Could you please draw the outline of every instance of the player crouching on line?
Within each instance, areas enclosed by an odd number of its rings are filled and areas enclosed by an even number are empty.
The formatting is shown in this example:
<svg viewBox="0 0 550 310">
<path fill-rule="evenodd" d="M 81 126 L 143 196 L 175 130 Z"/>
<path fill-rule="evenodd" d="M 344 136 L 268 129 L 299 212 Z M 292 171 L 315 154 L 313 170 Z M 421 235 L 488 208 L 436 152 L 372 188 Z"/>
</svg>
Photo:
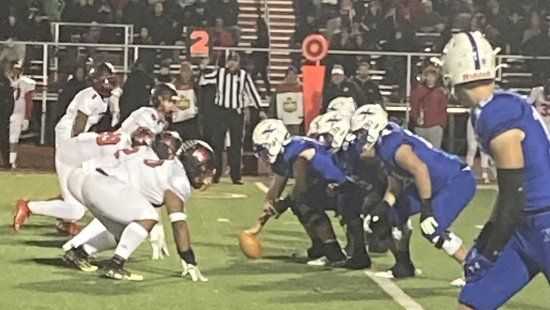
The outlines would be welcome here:
<svg viewBox="0 0 550 310">
<path fill-rule="evenodd" d="M 409 217 L 420 212 L 420 225 L 423 236 L 437 248 L 443 250 L 460 263 L 464 262 L 466 251 L 460 238 L 449 230 L 450 226 L 473 198 L 476 188 L 476 181 L 470 168 L 457 157 L 434 148 L 425 140 L 389 121 L 387 114 L 381 107 L 374 105 L 366 105 L 357 110 L 352 119 L 352 130 L 358 139 L 362 157 L 371 158 L 375 156 L 382 160 L 390 177 L 399 180 L 402 185 L 399 191 L 395 193 L 396 201 L 392 207 L 392 201 L 384 201 L 373 211 L 372 217 L 376 216 L 392 226 L 400 227 L 402 233 L 400 246 L 391 250 L 397 262 L 387 274 L 388 277 L 400 278 L 414 276 L 414 267 L 410 259 L 409 249 L 410 231 L 407 224 Z"/>
<path fill-rule="evenodd" d="M 260 226 L 256 229 L 251 229 L 245 232 L 256 235 L 271 216 L 278 216 L 290 208 L 303 226 L 312 242 L 312 247 L 308 249 L 308 256 L 311 260 L 325 256 L 330 265 L 340 266 L 345 263 L 346 258 L 336 238 L 331 222 L 325 212 L 326 200 L 319 204 L 319 197 L 314 197 L 326 193 L 326 185 L 331 183 L 340 184 L 346 182 L 347 178 L 341 169 L 337 166 L 331 153 L 325 146 L 312 139 L 299 136 L 291 137 L 281 120 L 267 119 L 259 123 L 253 131 L 253 140 L 256 156 L 270 164 L 274 173 L 273 181 L 266 195 L 265 200 L 264 214 L 259 219 Z M 283 199 L 281 195 L 289 178 L 295 178 L 295 184 L 289 196 Z M 319 186 L 323 188 L 321 192 L 313 190 Z"/>
<path fill-rule="evenodd" d="M 90 163 L 70 175 L 70 190 L 81 203 L 87 206 L 96 218 L 77 235 L 63 246 L 65 251 L 64 260 L 82 271 L 94 271 L 98 268 L 90 264 L 89 256 L 103 250 L 115 248 L 114 255 L 105 270 L 104 276 L 112 279 L 141 281 L 144 277 L 124 270 L 124 264 L 130 256 L 145 239 L 153 227 L 159 220 L 159 216 L 152 205 L 165 205 L 171 222 L 177 249 L 181 259 L 183 270 L 182 276 L 190 276 L 193 281 L 207 281 L 198 268 L 196 258 L 191 245 L 185 205 L 191 195 L 191 188 L 205 190 L 211 182 L 214 171 L 212 150 L 207 143 L 197 140 L 183 142 L 170 133 L 159 135 L 152 148 L 144 147 L 122 151 L 117 163 Z"/>
<path fill-rule="evenodd" d="M 498 309 L 541 272 L 550 280 L 550 192 L 548 188 L 550 181 L 550 142 L 547 129 L 541 117 L 533 106 L 521 96 L 511 92 L 495 91 L 496 57 L 498 49 L 494 50 L 480 32 L 455 34 L 444 49 L 442 60 L 443 74 L 450 83 L 454 94 L 464 106 L 473 107 L 472 119 L 473 127 L 483 149 L 494 159 L 498 172 L 498 197 L 492 213 L 467 256 L 465 266 L 466 284 L 459 297 L 460 309 Z"/>
</svg>

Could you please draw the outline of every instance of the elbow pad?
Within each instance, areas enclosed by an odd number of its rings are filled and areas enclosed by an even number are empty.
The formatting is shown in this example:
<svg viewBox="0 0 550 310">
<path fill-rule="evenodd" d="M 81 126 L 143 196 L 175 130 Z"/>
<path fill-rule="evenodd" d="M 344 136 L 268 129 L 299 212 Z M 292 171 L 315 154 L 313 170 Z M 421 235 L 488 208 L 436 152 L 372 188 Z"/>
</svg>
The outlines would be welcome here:
<svg viewBox="0 0 550 310">
<path fill-rule="evenodd" d="M 521 213 L 526 204 L 526 196 L 523 188 L 524 174 L 522 169 L 498 169 L 498 184 L 499 192 L 497 202 L 492 214 L 489 227 L 483 230 L 481 234 L 487 234 L 485 237 L 480 235 L 481 247 L 481 251 L 484 256 L 494 261 L 498 256 L 515 231 L 521 219 Z"/>
</svg>

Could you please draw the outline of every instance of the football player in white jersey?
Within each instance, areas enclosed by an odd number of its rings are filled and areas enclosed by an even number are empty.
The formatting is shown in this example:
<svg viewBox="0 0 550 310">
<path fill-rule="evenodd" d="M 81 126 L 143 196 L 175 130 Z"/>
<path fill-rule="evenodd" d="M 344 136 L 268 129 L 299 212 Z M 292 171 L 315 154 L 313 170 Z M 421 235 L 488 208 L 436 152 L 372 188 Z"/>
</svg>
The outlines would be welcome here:
<svg viewBox="0 0 550 310">
<path fill-rule="evenodd" d="M 178 110 L 177 106 L 179 99 L 176 89 L 173 85 L 166 83 L 161 83 L 154 87 L 151 93 L 151 107 L 142 107 L 130 114 L 130 115 L 122 124 L 119 131 L 126 132 L 132 132 L 139 127 L 145 127 L 150 129 L 153 133 L 158 134 L 168 127 L 169 121 L 172 117 L 172 114 Z"/>
<path fill-rule="evenodd" d="M 22 61 L 14 62 L 11 72 L 10 81 L 11 79 L 11 85 L 14 90 L 14 107 L 12 115 L 10 116 L 9 137 L 10 148 L 9 163 L 12 169 L 16 168 L 17 148 L 21 132 L 28 129 L 32 111 L 33 104 L 32 99 L 36 84 L 34 80 L 22 74 L 23 70 Z"/>
<path fill-rule="evenodd" d="M 100 161 L 93 164 L 85 165 L 88 169 L 77 169 L 71 175 L 69 184 L 71 190 L 80 202 L 88 206 L 97 219 L 85 228 L 75 237 L 63 246 L 65 251 L 64 260 L 82 271 L 94 271 L 98 268 L 88 262 L 89 255 L 116 247 L 113 257 L 105 270 L 104 276 L 112 279 L 141 281 L 143 277 L 124 270 L 124 264 L 130 256 L 145 239 L 152 227 L 160 220 L 152 205 L 164 204 L 167 208 L 174 233 L 174 237 L 183 268 L 182 276 L 190 276 L 193 281 L 207 281 L 198 268 L 196 259 L 191 245 L 188 225 L 184 207 L 191 194 L 191 187 L 203 190 L 209 185 L 214 174 L 213 152 L 209 145 L 199 140 L 191 140 L 186 142 L 174 153 L 175 144 L 169 135 L 161 135 L 154 145 L 155 151 L 146 147 L 129 150 L 116 165 L 105 164 Z M 172 159 L 160 160 L 158 154 Z"/>
<path fill-rule="evenodd" d="M 73 170 L 80 167 L 86 161 L 99 157 L 112 156 L 118 150 L 140 145 L 150 145 L 154 139 L 154 135 L 148 128 L 139 128 L 131 134 L 107 132 L 98 134 L 93 132 L 83 133 L 78 136 L 68 140 L 59 147 L 56 152 L 56 167 L 62 167 L 64 173 L 60 174 L 58 168 L 58 176 L 63 195 L 63 199 L 56 199 L 45 201 L 28 201 L 24 199 L 19 200 L 16 205 L 16 212 L 13 221 L 13 229 L 18 232 L 32 214 L 54 217 L 68 222 L 67 226 L 59 230 L 65 230 L 71 235 L 78 233 L 79 227 L 74 222 L 79 220 L 84 216 L 86 209 L 76 200 L 68 189 L 68 177 Z"/>
</svg>

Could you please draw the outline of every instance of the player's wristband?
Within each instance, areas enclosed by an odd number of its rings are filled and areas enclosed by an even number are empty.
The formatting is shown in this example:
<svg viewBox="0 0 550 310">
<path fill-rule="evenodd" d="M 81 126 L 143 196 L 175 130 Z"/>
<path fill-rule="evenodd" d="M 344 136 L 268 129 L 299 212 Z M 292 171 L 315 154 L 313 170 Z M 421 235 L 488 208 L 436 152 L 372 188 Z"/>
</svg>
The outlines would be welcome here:
<svg viewBox="0 0 550 310">
<path fill-rule="evenodd" d="M 197 264 L 194 252 L 193 252 L 192 248 L 190 248 L 186 251 L 182 251 L 178 250 L 178 253 L 181 259 L 185 261 L 188 264 L 194 265 L 196 266 Z"/>
<path fill-rule="evenodd" d="M 424 217 L 428 217 L 433 215 L 433 212 L 431 204 L 431 198 L 427 199 L 422 199 L 421 202 L 421 213 Z"/>
</svg>

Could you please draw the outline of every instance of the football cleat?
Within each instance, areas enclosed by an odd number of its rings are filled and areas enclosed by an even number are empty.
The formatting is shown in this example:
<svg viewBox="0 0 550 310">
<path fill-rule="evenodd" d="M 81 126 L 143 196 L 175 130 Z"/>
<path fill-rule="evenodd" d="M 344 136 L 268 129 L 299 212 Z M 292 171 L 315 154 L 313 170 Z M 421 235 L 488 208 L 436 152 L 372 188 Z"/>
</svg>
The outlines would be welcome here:
<svg viewBox="0 0 550 310">
<path fill-rule="evenodd" d="M 324 256 L 319 258 L 307 261 L 307 265 L 310 266 L 321 267 L 326 266 L 329 264 L 329 260 Z"/>
<path fill-rule="evenodd" d="M 132 273 L 124 269 L 123 267 L 115 265 L 116 264 L 112 264 L 105 268 L 104 276 L 107 278 L 118 280 L 138 281 L 142 281 L 143 280 L 143 276 L 138 274 Z"/>
<path fill-rule="evenodd" d="M 458 278 L 450 282 L 450 284 L 451 286 L 461 288 L 465 286 L 466 284 L 465 279 L 463 278 Z"/>
<path fill-rule="evenodd" d="M 65 222 L 61 220 L 59 220 L 56 224 L 56 228 L 59 233 L 64 234 L 71 236 L 74 236 L 78 234 L 81 230 L 81 226 L 77 223 L 69 222 Z"/>
<path fill-rule="evenodd" d="M 16 207 L 15 214 L 13 220 L 13 229 L 18 232 L 25 223 L 30 216 L 31 212 L 28 206 L 28 200 L 22 199 L 21 199 L 16 202 Z"/>
<path fill-rule="evenodd" d="M 415 269 L 414 265 L 410 264 L 396 264 L 389 270 L 381 272 L 377 272 L 374 274 L 376 277 L 388 279 L 401 279 L 413 277 L 417 275 L 421 275 L 422 271 L 419 269 Z"/>
<path fill-rule="evenodd" d="M 75 249 L 71 249 L 65 253 L 62 259 L 65 263 L 71 267 L 74 267 L 84 272 L 94 272 L 99 268 L 92 264 L 91 264 L 87 256 L 79 252 Z"/>
</svg>

